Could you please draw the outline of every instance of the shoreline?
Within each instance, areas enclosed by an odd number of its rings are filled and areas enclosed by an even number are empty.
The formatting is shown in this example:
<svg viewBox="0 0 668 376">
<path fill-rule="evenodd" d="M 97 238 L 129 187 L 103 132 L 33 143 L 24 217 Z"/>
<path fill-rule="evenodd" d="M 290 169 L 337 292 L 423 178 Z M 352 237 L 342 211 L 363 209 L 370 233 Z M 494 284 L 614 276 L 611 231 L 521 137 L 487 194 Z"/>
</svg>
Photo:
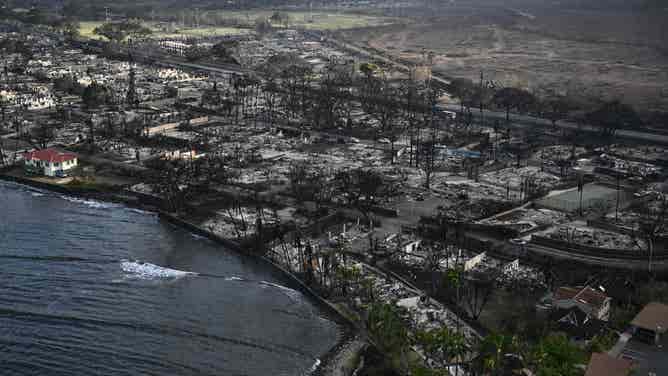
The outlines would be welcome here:
<svg viewBox="0 0 668 376">
<path fill-rule="evenodd" d="M 346 363 L 355 358 L 364 346 L 360 345 L 363 341 L 356 332 L 357 325 L 337 309 L 335 305 L 315 292 L 296 276 L 265 257 L 246 252 L 239 243 L 219 236 L 184 219 L 162 210 L 157 202 L 151 203 L 143 202 L 148 198 L 143 195 L 121 189 L 117 192 L 77 189 L 60 185 L 47 183 L 7 174 L 11 169 L 0 170 L 0 180 L 80 198 L 84 198 L 124 205 L 129 208 L 138 209 L 157 215 L 159 219 L 192 233 L 206 238 L 230 250 L 268 265 L 279 273 L 302 294 L 307 295 L 312 302 L 317 305 L 325 316 L 338 324 L 341 328 L 341 334 L 332 348 L 320 356 L 307 374 L 319 376 L 325 376 L 330 375 L 345 376 L 341 373 L 336 371 L 345 368 Z M 351 347 L 358 351 L 350 351 Z"/>
</svg>

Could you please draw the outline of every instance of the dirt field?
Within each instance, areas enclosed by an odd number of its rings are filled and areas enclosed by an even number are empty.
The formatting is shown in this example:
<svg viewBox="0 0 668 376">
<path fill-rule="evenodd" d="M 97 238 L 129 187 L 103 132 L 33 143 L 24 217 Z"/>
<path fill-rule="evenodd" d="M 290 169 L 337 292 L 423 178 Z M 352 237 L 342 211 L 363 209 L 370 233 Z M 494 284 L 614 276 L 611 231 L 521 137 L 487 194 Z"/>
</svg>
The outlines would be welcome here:
<svg viewBox="0 0 668 376">
<path fill-rule="evenodd" d="M 668 49 L 665 43 L 668 38 L 668 14 L 646 14 L 556 11 L 541 13 L 518 12 L 509 10 L 481 11 L 460 10 L 408 26 L 341 33 L 348 39 L 358 41 L 405 58 L 418 59 L 423 48 L 436 53 L 434 70 L 450 77 L 467 77 L 478 81 L 481 69 L 488 80 L 492 80 L 498 85 L 523 87 L 533 90 L 549 85 L 584 97 L 615 98 L 633 104 L 640 110 L 655 109 L 668 110 Z"/>
<path fill-rule="evenodd" d="M 164 32 L 151 23 L 146 23 L 147 27 L 151 28 L 153 33 L 150 37 L 155 38 L 167 38 L 190 37 L 213 36 L 221 36 L 233 34 L 244 34 L 252 32 L 251 30 L 231 27 L 211 27 L 189 28 L 183 28 L 178 31 L 180 32 Z M 104 39 L 104 38 L 94 34 L 94 29 L 105 23 L 101 21 L 85 21 L 80 23 L 80 33 L 82 37 L 93 39 Z"/>
</svg>

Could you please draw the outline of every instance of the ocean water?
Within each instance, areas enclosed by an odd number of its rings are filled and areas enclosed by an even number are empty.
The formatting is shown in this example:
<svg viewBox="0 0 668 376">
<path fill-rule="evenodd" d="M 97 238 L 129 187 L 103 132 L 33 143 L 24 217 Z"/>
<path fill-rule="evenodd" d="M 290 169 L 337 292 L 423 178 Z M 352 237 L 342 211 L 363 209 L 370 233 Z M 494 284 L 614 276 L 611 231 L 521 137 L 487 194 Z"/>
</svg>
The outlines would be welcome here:
<svg viewBox="0 0 668 376">
<path fill-rule="evenodd" d="M 119 205 L 70 197 L 0 181 L 0 375 L 251 375 L 292 376 L 309 374 L 321 356 L 334 346 L 341 333 L 340 328 L 323 314 L 307 297 L 291 288 L 281 275 L 265 265 L 159 220 L 155 215 Z"/>
</svg>

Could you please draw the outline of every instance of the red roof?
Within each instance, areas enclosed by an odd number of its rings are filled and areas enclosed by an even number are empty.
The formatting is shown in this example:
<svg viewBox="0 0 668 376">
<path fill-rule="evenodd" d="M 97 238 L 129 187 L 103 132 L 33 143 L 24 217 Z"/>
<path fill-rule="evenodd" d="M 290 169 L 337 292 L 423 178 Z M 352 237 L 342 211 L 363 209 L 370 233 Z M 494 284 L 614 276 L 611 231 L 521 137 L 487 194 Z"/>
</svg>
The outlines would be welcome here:
<svg viewBox="0 0 668 376">
<path fill-rule="evenodd" d="M 607 295 L 588 286 L 583 288 L 579 287 L 575 288 L 569 287 L 561 287 L 554 293 L 555 300 L 577 300 L 583 303 L 600 308 L 608 298 Z"/>
<path fill-rule="evenodd" d="M 614 358 L 604 353 L 594 353 L 587 368 L 585 376 L 627 376 L 632 368 L 633 364 L 630 360 Z"/>
<path fill-rule="evenodd" d="M 32 160 L 47 161 L 53 163 L 60 163 L 71 160 L 77 158 L 75 154 L 66 152 L 61 152 L 57 150 L 49 148 L 50 149 L 37 150 L 30 152 L 24 154 L 25 160 Z"/>
<path fill-rule="evenodd" d="M 665 331 L 668 327 L 668 305 L 663 304 L 656 302 L 650 302 L 644 307 L 642 311 L 638 313 L 632 322 L 632 325 L 652 331 Z"/>
</svg>

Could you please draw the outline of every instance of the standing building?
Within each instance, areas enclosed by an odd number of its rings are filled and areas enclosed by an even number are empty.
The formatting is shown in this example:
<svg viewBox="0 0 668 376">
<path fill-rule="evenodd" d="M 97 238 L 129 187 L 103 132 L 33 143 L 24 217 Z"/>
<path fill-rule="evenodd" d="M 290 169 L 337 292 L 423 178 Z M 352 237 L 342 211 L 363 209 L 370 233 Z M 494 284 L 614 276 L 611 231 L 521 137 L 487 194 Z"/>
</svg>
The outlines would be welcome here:
<svg viewBox="0 0 668 376">
<path fill-rule="evenodd" d="M 569 310 L 572 308 L 578 309 L 590 317 L 604 321 L 608 321 L 610 316 L 611 298 L 602 292 L 589 286 L 579 287 L 566 287 L 564 286 L 557 289 L 554 293 L 550 293 L 542 299 L 542 308 Z"/>
<path fill-rule="evenodd" d="M 73 169 L 78 166 L 78 160 L 75 154 L 67 152 L 62 152 L 52 148 L 37 150 L 30 152 L 24 154 L 26 173 L 33 174 L 43 175 L 51 177 L 65 177 L 69 175 Z"/>
</svg>

